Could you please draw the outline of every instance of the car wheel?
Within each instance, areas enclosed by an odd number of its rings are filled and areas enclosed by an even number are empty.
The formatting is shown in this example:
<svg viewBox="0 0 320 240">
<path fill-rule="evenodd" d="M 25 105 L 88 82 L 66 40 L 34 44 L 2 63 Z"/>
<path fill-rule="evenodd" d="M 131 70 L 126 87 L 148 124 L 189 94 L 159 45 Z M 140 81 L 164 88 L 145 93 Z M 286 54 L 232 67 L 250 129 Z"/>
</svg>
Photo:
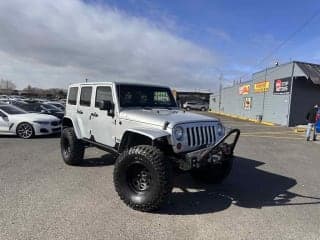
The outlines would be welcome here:
<svg viewBox="0 0 320 240">
<path fill-rule="evenodd" d="M 114 170 L 114 182 L 116 191 L 124 203 L 133 209 L 141 211 L 153 211 L 160 208 L 161 205 L 166 201 L 172 190 L 173 185 L 172 180 L 172 168 L 169 162 L 160 150 L 152 146 L 144 145 L 139 145 L 131 148 L 123 152 L 117 159 Z"/>
<path fill-rule="evenodd" d="M 215 184 L 217 183 L 221 183 L 230 173 L 232 168 L 233 162 L 233 156 L 225 156 L 225 160 L 220 164 L 216 164 L 209 167 L 197 169 L 192 170 L 191 173 L 192 176 L 195 180 L 207 183 Z"/>
<path fill-rule="evenodd" d="M 17 135 L 21 138 L 28 139 L 32 137 L 33 135 L 34 137 L 34 130 L 32 125 L 28 123 L 20 123 L 17 127 L 16 131 Z"/>
<path fill-rule="evenodd" d="M 84 152 L 85 148 L 83 142 L 77 138 L 74 132 L 74 128 L 64 128 L 62 132 L 60 141 L 61 151 L 62 157 L 65 163 L 69 165 L 79 165 L 82 161 L 84 156 Z"/>
<path fill-rule="evenodd" d="M 189 111 L 191 110 L 190 107 L 187 107 L 186 110 Z"/>
<path fill-rule="evenodd" d="M 203 107 L 202 106 L 201 111 L 206 111 L 206 109 L 207 108 Z"/>
</svg>

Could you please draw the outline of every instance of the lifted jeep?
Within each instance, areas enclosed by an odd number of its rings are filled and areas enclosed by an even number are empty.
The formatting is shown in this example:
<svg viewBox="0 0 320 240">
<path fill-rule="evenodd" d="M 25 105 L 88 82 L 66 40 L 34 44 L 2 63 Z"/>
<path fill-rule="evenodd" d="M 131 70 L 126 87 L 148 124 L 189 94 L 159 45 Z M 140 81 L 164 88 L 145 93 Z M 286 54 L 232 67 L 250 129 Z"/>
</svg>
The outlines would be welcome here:
<svg viewBox="0 0 320 240">
<path fill-rule="evenodd" d="M 172 190 L 173 184 L 173 170 L 177 169 L 190 172 L 196 179 L 211 183 L 219 183 L 228 175 L 232 167 L 234 149 L 240 134 L 238 129 L 227 130 L 218 119 L 183 111 L 178 108 L 170 89 L 166 87 L 149 85 L 108 82 L 101 82 L 97 83 L 90 83 L 74 84 L 69 87 L 65 115 L 62 122 L 63 128 L 61 139 L 61 151 L 63 159 L 69 165 L 81 164 L 84 156 L 85 147 L 94 146 L 117 155 L 113 176 L 115 188 L 121 199 L 131 208 L 142 211 L 153 211 L 157 209 L 166 201 Z"/>
</svg>

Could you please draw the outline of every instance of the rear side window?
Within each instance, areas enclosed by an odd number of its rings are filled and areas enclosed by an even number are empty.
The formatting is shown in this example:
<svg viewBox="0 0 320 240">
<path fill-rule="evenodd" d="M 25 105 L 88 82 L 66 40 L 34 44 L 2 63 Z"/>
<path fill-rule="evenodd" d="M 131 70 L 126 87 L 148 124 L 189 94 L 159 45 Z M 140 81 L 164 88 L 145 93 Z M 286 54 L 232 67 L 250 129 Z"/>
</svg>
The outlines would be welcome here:
<svg viewBox="0 0 320 240">
<path fill-rule="evenodd" d="M 76 103 L 78 92 L 78 87 L 72 87 L 69 89 L 68 104 L 75 105 L 76 105 Z"/>
<path fill-rule="evenodd" d="M 80 105 L 83 106 L 90 106 L 91 104 L 92 87 L 82 87 L 81 90 L 80 101 Z"/>
<path fill-rule="evenodd" d="M 97 87 L 96 92 L 95 107 L 99 107 L 99 103 L 102 101 L 109 101 L 113 102 L 112 95 L 111 87 L 105 86 L 99 86 L 101 87 Z"/>
</svg>

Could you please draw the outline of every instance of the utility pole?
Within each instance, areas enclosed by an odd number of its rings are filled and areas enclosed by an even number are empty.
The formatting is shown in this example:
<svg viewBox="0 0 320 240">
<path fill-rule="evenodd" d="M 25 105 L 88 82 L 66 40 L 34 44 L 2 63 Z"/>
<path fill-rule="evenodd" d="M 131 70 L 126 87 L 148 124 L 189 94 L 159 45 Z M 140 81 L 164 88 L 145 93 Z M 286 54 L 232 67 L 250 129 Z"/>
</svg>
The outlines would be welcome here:
<svg viewBox="0 0 320 240">
<path fill-rule="evenodd" d="M 263 91 L 263 97 L 262 108 L 262 112 L 261 114 L 263 119 L 264 115 L 265 105 L 266 89 L 267 75 L 268 67 L 266 67 L 265 72 L 264 82 Z"/>
<path fill-rule="evenodd" d="M 221 101 L 222 95 L 221 97 L 222 93 L 222 88 L 223 74 L 221 73 L 219 77 L 219 112 L 221 112 Z"/>
</svg>

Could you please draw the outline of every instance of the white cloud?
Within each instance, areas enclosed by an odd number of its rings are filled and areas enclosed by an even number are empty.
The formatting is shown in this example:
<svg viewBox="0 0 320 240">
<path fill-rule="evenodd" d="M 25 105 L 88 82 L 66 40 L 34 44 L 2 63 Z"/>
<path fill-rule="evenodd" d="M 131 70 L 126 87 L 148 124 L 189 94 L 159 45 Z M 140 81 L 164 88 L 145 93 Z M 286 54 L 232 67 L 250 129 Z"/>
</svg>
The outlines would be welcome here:
<svg viewBox="0 0 320 240">
<path fill-rule="evenodd" d="M 12 0 L 0 2 L 0 77 L 7 78 L 15 82 L 20 88 L 30 84 L 37 85 L 41 87 L 65 87 L 71 82 L 78 82 L 87 77 L 91 80 L 114 80 L 151 82 L 169 85 L 174 87 L 207 88 L 213 88 L 211 77 L 205 76 L 199 79 L 199 72 L 204 71 L 214 64 L 216 60 L 212 53 L 196 45 L 154 25 L 143 18 L 131 17 L 118 10 L 100 6 L 89 5 L 77 0 L 57 0 L 53 1 L 45 0 Z"/>
<path fill-rule="evenodd" d="M 221 29 L 215 28 L 206 28 L 207 32 L 215 37 L 216 37 L 224 41 L 231 42 L 232 42 L 232 39 L 230 35 L 225 31 Z"/>
</svg>

